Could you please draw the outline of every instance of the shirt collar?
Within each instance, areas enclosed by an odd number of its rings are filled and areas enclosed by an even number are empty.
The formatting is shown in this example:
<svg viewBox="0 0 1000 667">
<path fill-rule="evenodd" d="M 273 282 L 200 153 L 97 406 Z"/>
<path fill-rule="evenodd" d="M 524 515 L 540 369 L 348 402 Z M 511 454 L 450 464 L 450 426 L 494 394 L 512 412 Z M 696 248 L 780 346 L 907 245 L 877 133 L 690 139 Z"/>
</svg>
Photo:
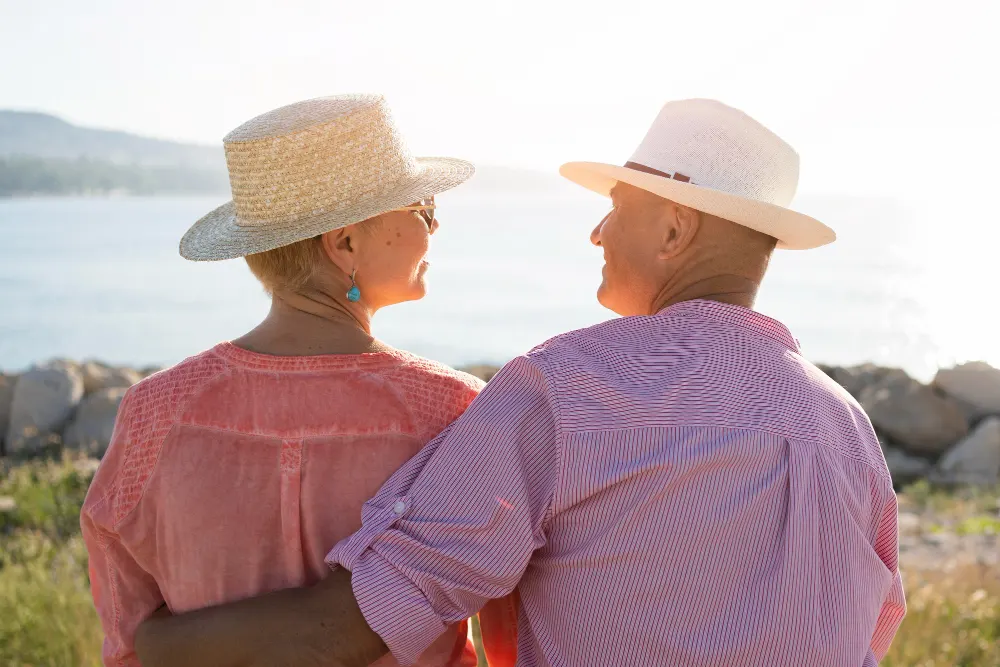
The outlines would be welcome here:
<svg viewBox="0 0 1000 667">
<path fill-rule="evenodd" d="M 662 316 L 707 319 L 735 326 L 772 339 L 795 352 L 800 353 L 799 342 L 785 325 L 776 320 L 744 307 L 707 300 L 696 299 L 671 305 L 658 314 Z"/>
</svg>

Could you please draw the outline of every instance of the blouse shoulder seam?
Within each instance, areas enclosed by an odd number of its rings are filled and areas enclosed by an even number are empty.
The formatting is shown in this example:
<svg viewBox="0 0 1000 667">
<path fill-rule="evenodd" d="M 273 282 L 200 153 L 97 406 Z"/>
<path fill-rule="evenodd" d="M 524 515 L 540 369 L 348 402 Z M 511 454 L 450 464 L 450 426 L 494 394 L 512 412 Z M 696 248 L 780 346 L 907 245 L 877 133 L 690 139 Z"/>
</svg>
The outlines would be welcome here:
<svg viewBox="0 0 1000 667">
<path fill-rule="evenodd" d="M 140 436 L 134 433 L 135 415 L 129 415 L 126 437 L 130 442 L 119 469 L 115 471 L 117 480 L 108 496 L 113 494 L 116 505 L 111 525 L 116 532 L 141 503 L 147 486 L 157 470 L 162 446 L 187 407 L 198 396 L 215 380 L 230 371 L 229 364 L 216 353 L 205 357 L 221 360 L 221 367 L 203 377 L 195 379 L 187 388 L 185 394 L 172 408 L 154 409 L 149 433 Z M 135 385 L 130 391 L 149 391 L 149 400 L 156 400 L 165 389 L 158 385 L 170 377 L 169 369 L 154 386 Z M 138 467 L 142 468 L 131 482 L 122 478 L 126 472 L 131 473 Z M 131 500 L 125 496 L 130 493 L 134 495 Z"/>
</svg>

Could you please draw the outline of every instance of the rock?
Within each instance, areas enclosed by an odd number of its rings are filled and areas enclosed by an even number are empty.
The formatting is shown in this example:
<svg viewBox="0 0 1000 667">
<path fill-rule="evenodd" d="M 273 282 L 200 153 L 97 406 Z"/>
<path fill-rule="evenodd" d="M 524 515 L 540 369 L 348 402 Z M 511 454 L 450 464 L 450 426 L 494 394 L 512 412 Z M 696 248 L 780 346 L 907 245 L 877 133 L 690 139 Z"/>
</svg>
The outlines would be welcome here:
<svg viewBox="0 0 1000 667">
<path fill-rule="evenodd" d="M 1000 417 L 990 417 L 980 423 L 978 427 L 964 439 L 949 450 L 938 463 L 935 477 L 940 481 L 951 484 L 969 484 L 994 485 L 1000 482 Z"/>
<path fill-rule="evenodd" d="M 881 367 L 869 363 L 852 367 L 830 367 L 823 370 L 853 396 L 858 400 L 864 389 L 882 381 L 889 375 L 895 373 L 902 373 L 902 371 Z"/>
<path fill-rule="evenodd" d="M 931 468 L 931 463 L 925 459 L 909 455 L 897 448 L 889 446 L 884 446 L 883 451 L 887 466 L 895 484 L 907 483 L 923 478 Z"/>
<path fill-rule="evenodd" d="M 921 539 L 926 543 L 938 546 L 947 546 L 955 542 L 957 538 L 953 533 L 941 531 L 935 531 L 925 532 L 921 535 Z"/>
<path fill-rule="evenodd" d="M 4 450 L 8 454 L 37 454 L 49 439 L 49 435 L 60 432 L 83 395 L 83 378 L 76 364 L 56 360 L 41 366 L 35 366 L 21 375 L 15 387 Z"/>
<path fill-rule="evenodd" d="M 13 400 L 14 388 L 19 376 L 0 373 L 0 456 L 4 451 L 3 446 L 9 423 L 11 406 Z"/>
<path fill-rule="evenodd" d="M 88 395 L 103 389 L 121 387 L 128 388 L 142 379 L 140 373 L 132 369 L 111 367 L 100 363 L 91 361 L 83 364 L 81 368 L 84 382 L 84 393 Z"/>
<path fill-rule="evenodd" d="M 63 435 L 64 447 L 84 451 L 91 455 L 100 457 L 104 454 L 110 442 L 118 408 L 126 391 L 122 386 L 100 390 L 84 398 L 78 407 L 72 421 L 66 428 Z"/>
<path fill-rule="evenodd" d="M 960 405 L 952 399 L 942 395 L 933 388 L 921 384 L 899 369 L 891 369 L 873 384 L 861 390 L 859 401 L 868 414 L 875 429 L 903 448 L 907 453 L 929 457 L 936 457 L 967 434 L 969 426 L 964 412 Z"/>
<path fill-rule="evenodd" d="M 72 359 L 66 358 L 54 358 L 46 362 L 40 364 L 36 364 L 32 367 L 50 368 L 51 367 L 64 369 L 71 373 L 82 376 L 82 365 L 78 362 Z"/>
<path fill-rule="evenodd" d="M 17 509 L 17 505 L 16 501 L 13 497 L 7 496 L 0 496 L 0 513 L 9 513 L 13 512 Z"/>
<path fill-rule="evenodd" d="M 942 369 L 935 376 L 933 384 L 946 394 L 955 399 L 966 408 L 972 421 L 991 415 L 1000 415 L 1000 371 L 983 362 L 971 362 L 949 369 Z"/>
</svg>

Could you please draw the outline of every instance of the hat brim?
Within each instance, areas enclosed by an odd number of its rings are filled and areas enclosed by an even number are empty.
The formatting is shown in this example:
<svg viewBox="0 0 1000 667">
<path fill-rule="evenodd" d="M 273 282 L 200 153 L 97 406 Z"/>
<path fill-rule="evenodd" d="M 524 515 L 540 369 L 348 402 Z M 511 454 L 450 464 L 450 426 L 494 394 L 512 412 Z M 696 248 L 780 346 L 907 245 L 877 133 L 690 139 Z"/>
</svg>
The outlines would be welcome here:
<svg viewBox="0 0 1000 667">
<path fill-rule="evenodd" d="M 374 196 L 343 209 L 310 216 L 304 216 L 284 223 L 261 225 L 241 224 L 233 202 L 228 202 L 202 217 L 185 233 L 180 242 L 180 253 L 184 258 L 194 261 L 215 261 L 237 258 L 278 248 L 374 217 L 446 191 L 459 185 L 473 176 L 476 167 L 467 161 L 450 158 L 416 158 L 419 168 L 416 173 L 388 186 Z"/>
<path fill-rule="evenodd" d="M 749 199 L 725 192 L 617 165 L 591 162 L 571 162 L 563 165 L 558 172 L 567 179 L 608 198 L 611 190 L 618 182 L 624 182 L 680 204 L 750 228 L 776 238 L 779 248 L 800 250 L 816 248 L 836 241 L 836 233 L 826 225 L 806 215 L 772 204 Z"/>
</svg>

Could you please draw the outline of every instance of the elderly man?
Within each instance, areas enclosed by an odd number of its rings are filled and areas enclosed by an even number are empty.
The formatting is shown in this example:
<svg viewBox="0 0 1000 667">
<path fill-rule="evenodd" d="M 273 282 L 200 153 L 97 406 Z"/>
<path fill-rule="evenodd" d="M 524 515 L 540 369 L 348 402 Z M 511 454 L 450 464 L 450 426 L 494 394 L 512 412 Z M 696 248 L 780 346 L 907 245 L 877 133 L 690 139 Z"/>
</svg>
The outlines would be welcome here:
<svg viewBox="0 0 1000 667">
<path fill-rule="evenodd" d="M 562 175 L 611 198 L 613 208 L 590 235 L 606 258 L 598 299 L 622 318 L 554 338 L 508 364 L 457 421 L 393 476 L 365 507 L 362 529 L 329 552 L 333 575 L 313 589 L 292 590 L 183 616 L 152 619 L 142 627 L 137 644 L 144 664 L 364 665 L 388 651 L 402 664 L 412 663 L 445 628 L 517 589 L 518 665 L 874 665 L 884 655 L 906 609 L 897 564 L 896 500 L 880 447 L 864 412 L 850 396 L 799 355 L 798 342 L 783 324 L 751 310 L 774 248 L 806 249 L 831 242 L 835 235 L 823 224 L 787 209 L 797 185 L 798 157 L 791 147 L 747 115 L 715 101 L 691 100 L 667 104 L 627 165 L 564 164 Z"/>
</svg>

